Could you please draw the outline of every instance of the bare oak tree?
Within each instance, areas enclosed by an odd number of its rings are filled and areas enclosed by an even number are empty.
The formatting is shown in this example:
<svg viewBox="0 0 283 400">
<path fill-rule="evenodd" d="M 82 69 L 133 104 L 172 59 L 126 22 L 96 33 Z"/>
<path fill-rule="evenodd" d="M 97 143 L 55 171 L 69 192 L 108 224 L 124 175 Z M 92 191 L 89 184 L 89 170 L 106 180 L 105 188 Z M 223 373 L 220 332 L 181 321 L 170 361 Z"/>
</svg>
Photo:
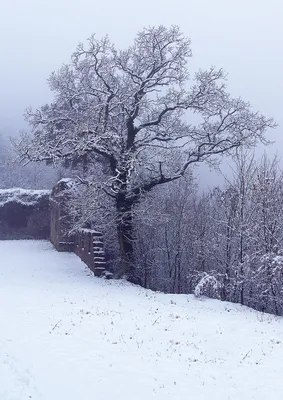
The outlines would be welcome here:
<svg viewBox="0 0 283 400">
<path fill-rule="evenodd" d="M 117 50 L 107 37 L 100 40 L 93 36 L 88 40 L 87 46 L 80 44 L 68 64 L 50 75 L 49 85 L 54 94 L 54 101 L 36 110 L 27 109 L 26 117 L 32 129 L 32 134 L 24 134 L 18 146 L 21 158 L 26 160 L 55 162 L 62 159 L 69 163 L 81 161 L 87 165 L 91 161 L 103 163 L 105 170 L 105 180 L 101 188 L 114 200 L 117 213 L 117 226 L 123 271 L 129 275 L 134 264 L 133 251 L 133 209 L 142 195 L 157 186 L 176 180 L 183 176 L 192 164 L 210 159 L 214 156 L 231 151 L 240 146 L 253 146 L 259 140 L 264 142 L 266 129 L 274 126 L 273 121 L 250 109 L 250 105 L 239 98 L 231 98 L 226 89 L 225 83 L 226 77 L 224 71 L 212 68 L 207 71 L 199 71 L 190 84 L 187 62 L 191 56 L 190 41 L 174 26 L 168 29 L 161 26 L 146 28 L 139 33 L 130 47 L 125 50 Z"/>
</svg>

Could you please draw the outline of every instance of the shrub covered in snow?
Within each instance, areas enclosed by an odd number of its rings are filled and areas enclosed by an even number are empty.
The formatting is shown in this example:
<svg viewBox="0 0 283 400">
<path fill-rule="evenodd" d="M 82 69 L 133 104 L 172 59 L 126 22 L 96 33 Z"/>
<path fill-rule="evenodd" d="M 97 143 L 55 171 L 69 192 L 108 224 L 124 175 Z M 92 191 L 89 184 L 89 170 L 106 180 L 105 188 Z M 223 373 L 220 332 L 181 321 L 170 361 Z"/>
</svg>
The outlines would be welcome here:
<svg viewBox="0 0 283 400">
<path fill-rule="evenodd" d="M 200 278 L 194 289 L 194 294 L 197 298 L 203 295 L 208 297 L 221 299 L 220 298 L 220 290 L 222 286 L 220 282 L 217 278 L 216 276 L 203 272 L 203 274 L 201 274 Z"/>
</svg>

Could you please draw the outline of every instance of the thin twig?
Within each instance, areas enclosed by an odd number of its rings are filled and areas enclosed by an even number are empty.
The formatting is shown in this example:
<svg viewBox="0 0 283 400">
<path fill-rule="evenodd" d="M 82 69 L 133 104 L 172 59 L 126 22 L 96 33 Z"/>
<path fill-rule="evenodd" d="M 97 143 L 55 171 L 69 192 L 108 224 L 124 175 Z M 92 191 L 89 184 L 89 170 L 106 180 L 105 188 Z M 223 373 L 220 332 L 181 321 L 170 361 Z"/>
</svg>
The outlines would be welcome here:
<svg viewBox="0 0 283 400">
<path fill-rule="evenodd" d="M 51 330 L 51 332 L 58 326 L 61 321 L 62 323 L 62 320 L 59 320 L 54 326 Z"/>
</svg>

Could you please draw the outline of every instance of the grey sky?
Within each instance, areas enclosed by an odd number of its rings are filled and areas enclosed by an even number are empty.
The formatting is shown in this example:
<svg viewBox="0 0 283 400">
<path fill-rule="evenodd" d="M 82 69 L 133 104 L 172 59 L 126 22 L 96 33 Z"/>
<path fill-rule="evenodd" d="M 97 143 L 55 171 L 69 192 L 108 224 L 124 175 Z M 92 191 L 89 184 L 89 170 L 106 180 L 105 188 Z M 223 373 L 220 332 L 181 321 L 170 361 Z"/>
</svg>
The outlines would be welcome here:
<svg viewBox="0 0 283 400">
<path fill-rule="evenodd" d="M 229 89 L 234 96 L 241 95 L 245 100 L 249 100 L 255 108 L 269 116 L 273 116 L 282 126 L 283 82 L 282 76 L 283 66 L 283 0 L 144 0 L 140 1 L 128 0 L 0 0 L 0 85 L 1 91 L 0 106 L 0 133 L 15 134 L 23 126 L 22 111 L 29 105 L 37 106 L 51 99 L 46 80 L 52 70 L 57 70 L 63 62 L 67 62 L 79 41 L 83 41 L 93 33 L 102 36 L 108 33 L 111 39 L 121 47 L 130 44 L 137 31 L 147 25 L 170 24 L 178 24 L 184 33 L 192 39 L 193 58 L 191 60 L 192 71 L 198 67 L 208 68 L 212 65 L 223 68 L 229 72 Z M 283 145 L 282 127 L 270 135 L 276 143 L 280 155 L 283 156 Z"/>
</svg>

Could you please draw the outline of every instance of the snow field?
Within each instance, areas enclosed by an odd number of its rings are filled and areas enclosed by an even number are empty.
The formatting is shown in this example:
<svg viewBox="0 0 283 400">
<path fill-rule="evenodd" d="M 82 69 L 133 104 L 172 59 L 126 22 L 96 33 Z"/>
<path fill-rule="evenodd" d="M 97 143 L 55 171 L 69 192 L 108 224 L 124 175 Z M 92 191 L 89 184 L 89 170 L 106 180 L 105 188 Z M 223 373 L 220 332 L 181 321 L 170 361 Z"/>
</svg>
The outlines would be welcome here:
<svg viewBox="0 0 283 400">
<path fill-rule="evenodd" d="M 281 371 L 283 355 L 283 319 L 270 315 L 259 313 L 242 306 L 206 299 L 199 299 L 186 295 L 167 295 L 146 290 L 123 281 L 108 281 L 93 277 L 91 273 L 74 254 L 56 252 L 47 241 L 0 241 L 0 400 L 78 400 L 154 399 L 161 400 L 173 399 L 262 400 L 283 398 L 283 381 Z"/>
</svg>

